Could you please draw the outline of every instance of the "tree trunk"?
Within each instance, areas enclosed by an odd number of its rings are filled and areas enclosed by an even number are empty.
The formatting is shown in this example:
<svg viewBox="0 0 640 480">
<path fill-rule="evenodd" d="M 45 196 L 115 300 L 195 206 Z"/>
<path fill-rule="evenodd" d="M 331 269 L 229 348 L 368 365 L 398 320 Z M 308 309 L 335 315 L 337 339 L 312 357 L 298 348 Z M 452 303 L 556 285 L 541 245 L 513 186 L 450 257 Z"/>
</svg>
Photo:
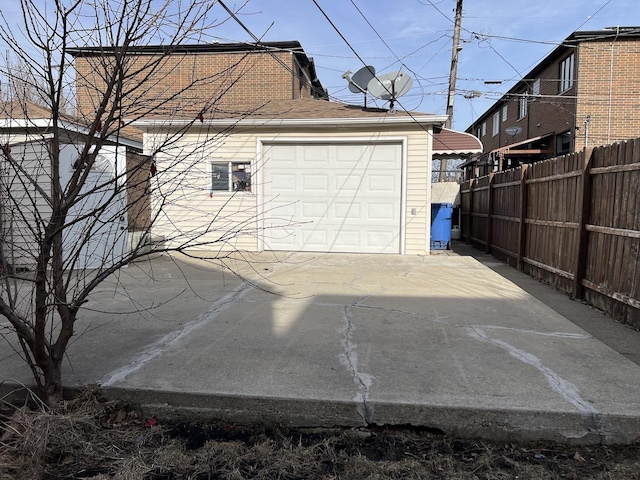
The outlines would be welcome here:
<svg viewBox="0 0 640 480">
<path fill-rule="evenodd" d="M 45 377 L 44 391 L 40 393 L 42 400 L 51 408 L 55 407 L 59 402 L 63 400 L 62 374 L 61 369 L 61 362 L 55 362 L 55 364 L 53 359 Z"/>
</svg>

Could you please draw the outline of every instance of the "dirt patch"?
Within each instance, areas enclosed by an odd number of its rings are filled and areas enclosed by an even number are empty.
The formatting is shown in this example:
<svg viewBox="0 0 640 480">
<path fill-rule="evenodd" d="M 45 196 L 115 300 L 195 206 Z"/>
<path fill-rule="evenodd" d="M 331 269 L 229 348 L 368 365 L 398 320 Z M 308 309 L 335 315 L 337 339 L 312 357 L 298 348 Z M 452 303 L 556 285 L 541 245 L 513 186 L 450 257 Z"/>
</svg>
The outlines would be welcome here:
<svg viewBox="0 0 640 480">
<path fill-rule="evenodd" d="M 0 479 L 95 479 L 149 480 L 206 479 L 321 479 L 515 479 L 640 479 L 640 445 L 570 447 L 550 443 L 520 444 L 462 440 L 415 429 L 290 429 L 220 423 L 163 423 L 152 417 L 147 419 L 128 405 L 102 399 L 98 389 L 92 388 L 53 411 L 9 408 L 0 409 Z"/>
</svg>

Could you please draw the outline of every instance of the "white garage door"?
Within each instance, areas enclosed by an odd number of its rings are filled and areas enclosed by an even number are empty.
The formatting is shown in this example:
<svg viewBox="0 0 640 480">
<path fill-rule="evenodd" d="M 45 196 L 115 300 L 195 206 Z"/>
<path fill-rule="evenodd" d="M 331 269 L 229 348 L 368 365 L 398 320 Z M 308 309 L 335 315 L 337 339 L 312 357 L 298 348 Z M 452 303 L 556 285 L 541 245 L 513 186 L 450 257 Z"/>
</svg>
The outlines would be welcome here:
<svg viewBox="0 0 640 480">
<path fill-rule="evenodd" d="M 263 179 L 264 205 L 265 249 L 271 250 L 366 253 L 400 253 L 402 169 L 402 146 L 398 144 L 265 144 L 263 148 L 264 170 Z"/>
</svg>

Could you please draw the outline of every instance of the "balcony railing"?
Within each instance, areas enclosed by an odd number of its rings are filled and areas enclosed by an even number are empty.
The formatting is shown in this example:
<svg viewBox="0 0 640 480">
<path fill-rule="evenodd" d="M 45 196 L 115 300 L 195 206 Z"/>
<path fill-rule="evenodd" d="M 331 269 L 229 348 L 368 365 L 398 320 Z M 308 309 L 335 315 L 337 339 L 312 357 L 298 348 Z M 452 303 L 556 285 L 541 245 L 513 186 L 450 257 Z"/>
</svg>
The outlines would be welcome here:
<svg viewBox="0 0 640 480">
<path fill-rule="evenodd" d="M 439 170 L 432 170 L 432 175 L 431 179 L 432 183 L 445 182 L 452 182 L 461 183 L 463 178 L 463 173 L 461 170 L 451 171 L 449 170 L 442 172 Z"/>
</svg>

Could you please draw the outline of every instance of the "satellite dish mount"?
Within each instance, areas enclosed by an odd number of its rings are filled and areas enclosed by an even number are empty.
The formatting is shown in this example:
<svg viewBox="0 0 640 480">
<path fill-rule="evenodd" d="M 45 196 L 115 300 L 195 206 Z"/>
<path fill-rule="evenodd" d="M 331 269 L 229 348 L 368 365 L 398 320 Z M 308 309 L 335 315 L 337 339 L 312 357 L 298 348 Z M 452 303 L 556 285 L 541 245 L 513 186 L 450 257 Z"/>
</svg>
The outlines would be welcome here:
<svg viewBox="0 0 640 480">
<path fill-rule="evenodd" d="M 368 90 L 373 96 L 381 99 L 390 101 L 390 111 L 392 114 L 395 110 L 395 103 L 397 99 L 407 93 L 410 89 L 413 83 L 413 79 L 408 75 L 403 72 L 399 71 L 377 76 L 370 80 L 368 86 Z"/>
<path fill-rule="evenodd" d="M 365 66 L 359 70 L 352 76 L 350 77 L 351 71 L 346 72 L 341 76 L 349 82 L 349 90 L 353 93 L 364 93 L 364 108 L 367 108 L 367 92 L 368 84 L 375 76 L 375 68 L 372 66 Z"/>
<path fill-rule="evenodd" d="M 341 76 L 349 82 L 349 90 L 354 93 L 364 93 L 364 108 L 367 108 L 367 92 L 377 98 L 390 101 L 390 108 L 389 110 L 392 114 L 395 110 L 395 103 L 399 97 L 407 93 L 410 89 L 413 83 L 413 79 L 408 75 L 401 71 L 389 73 L 382 75 L 376 76 L 376 69 L 372 66 L 365 66 L 359 70 L 351 77 L 351 71 L 346 72 Z"/>
</svg>

